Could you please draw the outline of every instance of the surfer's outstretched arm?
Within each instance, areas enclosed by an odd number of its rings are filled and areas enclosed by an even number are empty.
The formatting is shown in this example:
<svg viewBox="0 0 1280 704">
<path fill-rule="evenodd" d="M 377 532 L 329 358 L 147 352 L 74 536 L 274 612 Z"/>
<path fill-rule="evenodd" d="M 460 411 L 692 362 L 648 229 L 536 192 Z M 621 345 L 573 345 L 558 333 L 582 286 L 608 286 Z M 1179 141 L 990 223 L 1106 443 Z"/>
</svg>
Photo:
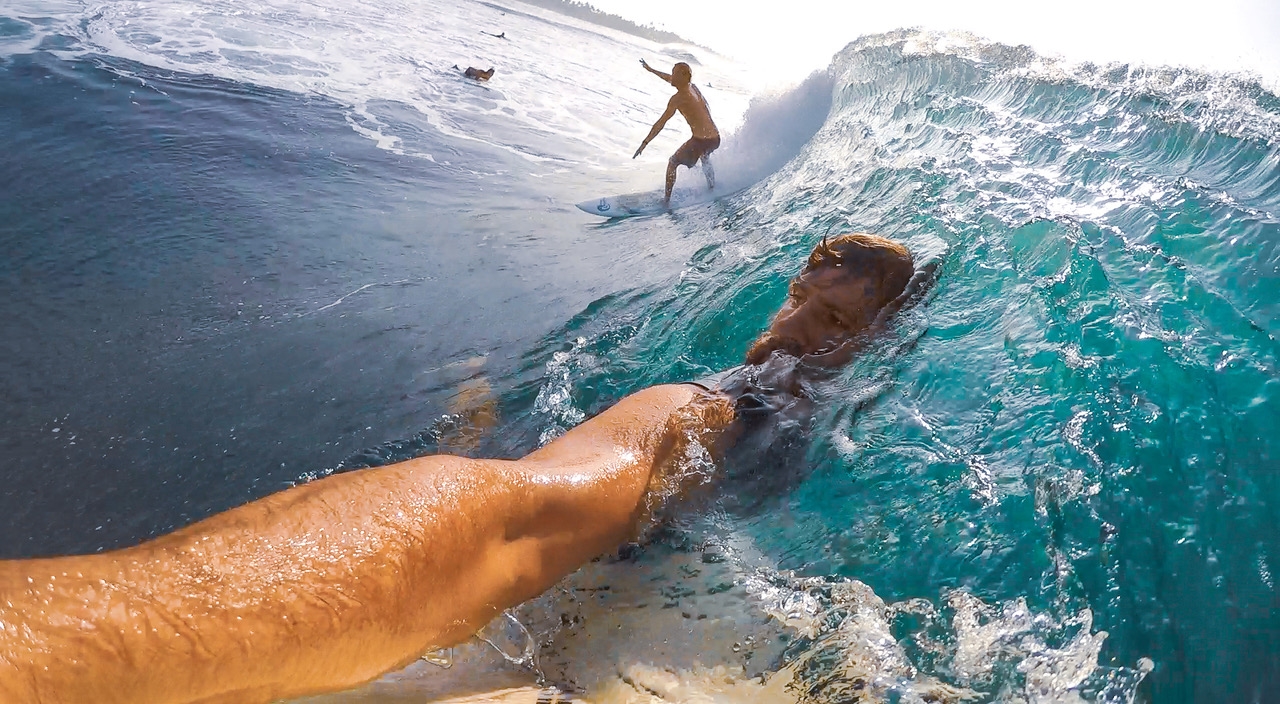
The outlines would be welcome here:
<svg viewBox="0 0 1280 704">
<path fill-rule="evenodd" d="M 733 409 L 691 385 L 668 385 L 639 391 L 539 450 L 515 462 L 432 455 L 386 467 L 336 475 L 272 495 L 132 548 L 94 555 L 0 562 L 0 701 L 173 703 L 182 702 L 262 702 L 348 688 L 410 663 L 425 652 L 466 640 L 499 612 L 537 595 L 590 558 L 612 549 L 631 536 L 651 485 L 680 452 L 690 427 L 709 432 L 728 423 Z"/>
<path fill-rule="evenodd" d="M 677 96 L 673 96 L 669 101 L 668 105 L 665 111 L 655 123 L 633 156 L 633 159 L 639 156 L 650 141 L 656 137 L 662 130 L 671 117 L 673 117 L 677 109 Z"/>
<path fill-rule="evenodd" d="M 640 62 L 643 68 L 653 74 L 661 78 L 670 85 L 672 82 L 672 78 L 671 74 L 665 73 L 652 67 L 641 57 Z"/>
</svg>

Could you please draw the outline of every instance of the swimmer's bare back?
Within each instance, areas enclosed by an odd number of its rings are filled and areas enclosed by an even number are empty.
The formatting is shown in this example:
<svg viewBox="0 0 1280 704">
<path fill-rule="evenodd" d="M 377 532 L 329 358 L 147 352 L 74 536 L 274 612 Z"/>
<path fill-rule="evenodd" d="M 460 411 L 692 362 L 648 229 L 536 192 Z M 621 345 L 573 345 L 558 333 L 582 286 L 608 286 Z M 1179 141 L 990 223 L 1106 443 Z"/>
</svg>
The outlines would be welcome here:
<svg viewBox="0 0 1280 704">
<path fill-rule="evenodd" d="M 502 610 L 537 595 L 590 558 L 616 547 L 632 535 L 647 490 L 679 449 L 686 430 L 673 420 L 694 412 L 696 427 L 715 429 L 730 423 L 733 408 L 691 385 L 669 385 L 643 389 L 519 461 L 429 456 L 382 468 L 340 474 L 274 494 L 135 547 L 95 555 L 0 561 L 0 702 L 263 702 L 349 688 L 408 664 L 427 651 L 464 641 Z"/>
</svg>

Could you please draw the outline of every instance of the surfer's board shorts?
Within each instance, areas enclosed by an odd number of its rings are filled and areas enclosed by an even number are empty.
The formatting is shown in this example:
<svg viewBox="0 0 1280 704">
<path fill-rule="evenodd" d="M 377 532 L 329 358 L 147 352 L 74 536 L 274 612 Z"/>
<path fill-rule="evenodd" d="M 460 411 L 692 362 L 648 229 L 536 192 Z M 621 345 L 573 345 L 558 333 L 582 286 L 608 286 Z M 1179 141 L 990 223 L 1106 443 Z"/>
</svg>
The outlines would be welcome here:
<svg viewBox="0 0 1280 704">
<path fill-rule="evenodd" d="M 694 137 L 685 142 L 671 157 L 671 161 L 692 168 L 698 160 L 704 158 L 720 146 L 720 136 L 710 138 L 700 138 Z"/>
</svg>

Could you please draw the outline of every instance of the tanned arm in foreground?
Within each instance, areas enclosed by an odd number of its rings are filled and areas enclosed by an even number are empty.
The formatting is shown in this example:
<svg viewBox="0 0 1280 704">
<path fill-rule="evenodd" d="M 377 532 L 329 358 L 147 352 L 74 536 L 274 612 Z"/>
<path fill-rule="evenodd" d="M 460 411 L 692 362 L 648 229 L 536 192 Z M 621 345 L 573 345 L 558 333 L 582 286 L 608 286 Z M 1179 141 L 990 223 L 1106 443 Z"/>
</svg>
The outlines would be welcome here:
<svg viewBox="0 0 1280 704">
<path fill-rule="evenodd" d="M 680 451 L 682 417 L 694 418 L 697 428 L 714 428 L 732 419 L 727 404 L 685 384 L 644 389 L 517 462 L 432 455 L 388 467 L 336 475 L 261 499 L 135 547 L 97 555 L 0 562 L 0 702 L 261 702 L 352 687 L 407 664 L 427 651 L 466 640 L 503 609 L 536 596 L 579 565 L 629 539 L 655 471 Z"/>
</svg>

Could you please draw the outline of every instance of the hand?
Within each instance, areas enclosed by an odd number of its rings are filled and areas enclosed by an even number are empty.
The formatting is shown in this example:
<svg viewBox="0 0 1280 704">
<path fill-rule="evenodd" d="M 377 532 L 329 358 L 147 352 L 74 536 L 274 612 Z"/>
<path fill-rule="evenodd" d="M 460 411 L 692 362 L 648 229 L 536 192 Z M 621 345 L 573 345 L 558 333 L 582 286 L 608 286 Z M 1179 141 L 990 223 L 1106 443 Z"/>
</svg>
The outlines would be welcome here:
<svg viewBox="0 0 1280 704">
<path fill-rule="evenodd" d="M 645 145 L 641 145 L 636 151 L 633 156 L 633 159 L 637 158 L 642 152 L 644 148 Z"/>
<path fill-rule="evenodd" d="M 649 67 L 645 60 L 646 59 L 640 58 L 639 61 L 642 66 L 646 69 L 650 68 Z"/>
</svg>

